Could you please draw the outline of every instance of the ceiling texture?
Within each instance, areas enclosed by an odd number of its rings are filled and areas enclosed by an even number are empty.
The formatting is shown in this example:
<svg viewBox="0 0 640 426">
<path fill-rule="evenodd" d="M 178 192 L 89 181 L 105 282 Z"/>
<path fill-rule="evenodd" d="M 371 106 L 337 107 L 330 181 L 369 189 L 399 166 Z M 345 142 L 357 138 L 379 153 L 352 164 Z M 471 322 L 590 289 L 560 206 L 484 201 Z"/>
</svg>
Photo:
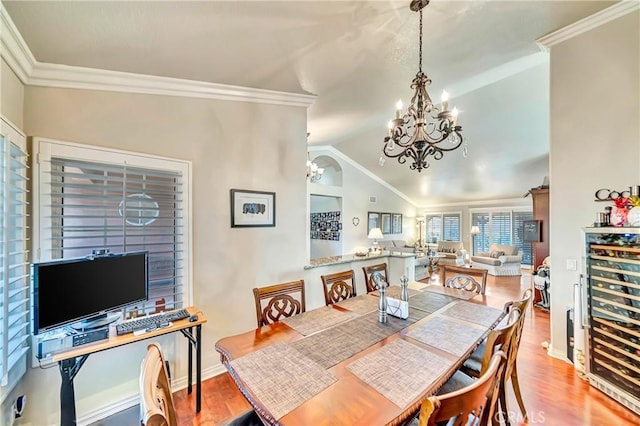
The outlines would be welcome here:
<svg viewBox="0 0 640 426">
<path fill-rule="evenodd" d="M 396 100 L 402 99 L 406 107 L 413 93 L 409 86 L 418 69 L 418 14 L 409 9 L 410 0 L 344 1 L 42 1 L 1 1 L 38 62 L 42 62 L 316 95 L 316 100 L 308 111 L 309 145 L 333 146 L 421 206 L 523 197 L 529 188 L 539 186 L 548 174 L 549 136 L 549 56 L 539 48 L 535 40 L 612 5 L 614 1 L 433 0 L 424 10 L 423 70 L 432 78 L 429 94 L 436 102 L 445 87 L 452 97 L 449 104 L 461 110 L 459 121 L 469 148 L 466 159 L 459 148 L 419 173 L 392 159 L 380 162 L 387 121 L 393 117 Z"/>
</svg>

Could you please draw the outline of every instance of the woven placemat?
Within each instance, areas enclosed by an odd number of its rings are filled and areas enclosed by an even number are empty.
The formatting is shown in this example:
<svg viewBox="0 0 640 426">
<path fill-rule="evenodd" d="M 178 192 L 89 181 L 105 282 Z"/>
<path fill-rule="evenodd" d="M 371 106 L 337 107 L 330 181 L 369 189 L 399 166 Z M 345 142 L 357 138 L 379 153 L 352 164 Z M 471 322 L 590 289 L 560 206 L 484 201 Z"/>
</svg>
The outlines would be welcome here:
<svg viewBox="0 0 640 426">
<path fill-rule="evenodd" d="M 389 297 L 400 299 L 401 295 L 401 287 L 397 285 L 393 285 L 393 286 L 388 287 L 386 291 L 386 295 Z M 419 291 L 411 288 L 408 288 L 408 293 L 409 297 L 419 293 Z M 370 293 L 369 294 L 379 297 L 380 292 L 377 290 Z"/>
<path fill-rule="evenodd" d="M 435 293 L 442 294 L 454 297 L 458 299 L 469 300 L 479 295 L 474 292 L 465 290 L 450 288 L 439 285 L 430 285 L 422 291 Z"/>
<path fill-rule="evenodd" d="M 364 294 L 359 296 L 353 297 L 337 303 L 336 305 L 353 312 L 363 315 L 369 313 L 373 311 L 377 311 L 378 307 L 378 299 L 367 294 Z"/>
<path fill-rule="evenodd" d="M 416 290 L 421 291 L 430 284 L 423 283 L 416 281 L 409 281 L 408 284 L 409 288 L 415 289 Z"/>
<path fill-rule="evenodd" d="M 447 370 L 453 366 L 454 360 L 444 358 L 426 349 L 422 348 L 403 340 L 398 339 L 348 365 L 347 369 L 378 392 L 398 406 L 403 409 L 427 390 L 428 394 L 433 393 L 429 389 Z"/>
<path fill-rule="evenodd" d="M 305 336 L 326 329 L 343 322 L 354 318 L 358 315 L 353 312 L 337 310 L 331 307 L 322 307 L 307 312 L 283 319 L 281 321 Z"/>
<path fill-rule="evenodd" d="M 286 343 L 278 343 L 231 361 L 230 365 L 239 377 L 276 420 L 280 418 L 332 384 L 338 380 L 332 374 Z"/>
<path fill-rule="evenodd" d="M 487 329 L 473 327 L 458 321 L 441 316 L 434 316 L 419 326 L 409 331 L 406 335 L 423 343 L 445 351 L 457 356 L 462 356 L 474 345 L 481 339 Z"/>
<path fill-rule="evenodd" d="M 337 325 L 329 329 L 324 330 L 291 343 L 293 347 L 323 367 L 327 369 L 343 361 L 424 317 L 427 313 L 410 309 L 409 318 L 405 320 L 388 315 L 388 322 L 384 324 L 378 322 L 378 316 L 377 311 Z"/>
<path fill-rule="evenodd" d="M 416 308 L 427 312 L 432 313 L 454 301 L 459 300 L 451 296 L 428 292 L 423 291 L 409 298 L 409 304 L 410 308 Z"/>
<path fill-rule="evenodd" d="M 463 301 L 458 301 L 443 311 L 442 314 L 451 317 L 460 319 L 488 327 L 490 326 L 502 315 L 503 311 L 499 309 L 491 307 Z"/>
</svg>

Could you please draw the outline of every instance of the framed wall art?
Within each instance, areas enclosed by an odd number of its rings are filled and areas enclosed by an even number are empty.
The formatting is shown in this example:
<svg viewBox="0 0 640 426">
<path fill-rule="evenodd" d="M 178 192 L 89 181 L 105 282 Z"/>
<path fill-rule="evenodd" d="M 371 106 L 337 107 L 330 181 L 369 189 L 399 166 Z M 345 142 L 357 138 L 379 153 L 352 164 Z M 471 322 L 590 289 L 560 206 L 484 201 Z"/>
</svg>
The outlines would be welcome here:
<svg viewBox="0 0 640 426">
<path fill-rule="evenodd" d="M 231 228 L 242 227 L 275 227 L 275 216 L 276 212 L 275 205 L 275 192 L 254 191 L 250 190 L 230 189 L 231 223 Z"/>
<path fill-rule="evenodd" d="M 368 212 L 368 221 L 367 234 L 374 228 L 380 228 L 380 213 L 376 212 Z"/>
<path fill-rule="evenodd" d="M 392 228 L 391 233 L 394 234 L 401 234 L 402 232 L 402 214 L 392 214 Z"/>
<path fill-rule="evenodd" d="M 391 232 L 391 213 L 381 213 L 381 229 L 383 234 L 390 234 Z"/>
</svg>

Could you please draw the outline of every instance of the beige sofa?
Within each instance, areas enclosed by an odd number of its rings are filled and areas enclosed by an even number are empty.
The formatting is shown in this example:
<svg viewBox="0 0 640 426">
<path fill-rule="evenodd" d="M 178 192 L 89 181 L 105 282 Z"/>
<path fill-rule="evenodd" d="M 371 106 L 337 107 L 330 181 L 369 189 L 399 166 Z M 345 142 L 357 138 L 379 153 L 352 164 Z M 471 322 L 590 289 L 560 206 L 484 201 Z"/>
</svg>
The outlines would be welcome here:
<svg viewBox="0 0 640 426">
<path fill-rule="evenodd" d="M 377 242 L 381 250 L 384 250 L 392 252 L 415 253 L 416 251 L 414 246 L 405 245 L 407 243 L 403 240 L 381 240 Z"/>
<path fill-rule="evenodd" d="M 462 258 L 466 252 L 462 242 L 450 241 L 439 241 L 436 250 L 436 254 L 443 254 L 446 256 L 439 259 L 438 262 L 439 265 L 456 265 L 458 258 L 461 265 Z"/>
<path fill-rule="evenodd" d="M 519 253 L 517 247 L 508 245 L 491 244 L 488 252 L 480 252 L 471 257 L 473 267 L 486 269 L 490 275 L 499 276 L 521 276 L 521 271 L 522 253 Z"/>
</svg>

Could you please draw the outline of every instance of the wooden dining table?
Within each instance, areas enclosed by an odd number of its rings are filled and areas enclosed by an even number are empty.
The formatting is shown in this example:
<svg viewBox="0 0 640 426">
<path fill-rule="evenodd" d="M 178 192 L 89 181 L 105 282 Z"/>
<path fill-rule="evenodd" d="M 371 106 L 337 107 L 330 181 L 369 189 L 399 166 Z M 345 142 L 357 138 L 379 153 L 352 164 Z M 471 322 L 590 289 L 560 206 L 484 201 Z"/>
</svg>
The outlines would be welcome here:
<svg viewBox="0 0 640 426">
<path fill-rule="evenodd" d="M 378 307 L 379 296 L 377 292 L 361 295 L 327 307 L 318 308 L 245 333 L 220 339 L 215 346 L 236 385 L 265 423 L 288 425 L 400 425 L 418 413 L 422 400 L 436 393 L 505 315 L 502 310 L 486 306 L 483 298 L 436 286 L 413 282 L 409 292 L 409 318 L 403 319 L 390 315 L 386 323 L 379 322 Z M 400 286 L 392 286 L 387 289 L 387 297 L 400 298 Z"/>
</svg>

